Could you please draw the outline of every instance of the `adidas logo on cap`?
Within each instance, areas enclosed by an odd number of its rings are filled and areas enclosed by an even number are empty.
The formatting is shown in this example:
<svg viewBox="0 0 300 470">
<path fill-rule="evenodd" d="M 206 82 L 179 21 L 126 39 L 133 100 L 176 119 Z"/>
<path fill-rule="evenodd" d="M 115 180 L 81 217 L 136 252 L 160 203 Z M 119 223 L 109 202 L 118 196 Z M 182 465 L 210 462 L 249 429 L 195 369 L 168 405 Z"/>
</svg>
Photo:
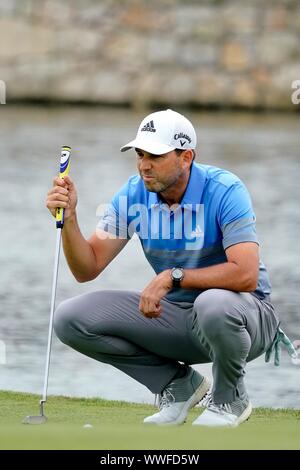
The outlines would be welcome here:
<svg viewBox="0 0 300 470">
<path fill-rule="evenodd" d="M 156 132 L 156 129 L 155 129 L 153 120 L 152 119 L 149 123 L 145 124 L 141 130 L 141 131 Z"/>
</svg>

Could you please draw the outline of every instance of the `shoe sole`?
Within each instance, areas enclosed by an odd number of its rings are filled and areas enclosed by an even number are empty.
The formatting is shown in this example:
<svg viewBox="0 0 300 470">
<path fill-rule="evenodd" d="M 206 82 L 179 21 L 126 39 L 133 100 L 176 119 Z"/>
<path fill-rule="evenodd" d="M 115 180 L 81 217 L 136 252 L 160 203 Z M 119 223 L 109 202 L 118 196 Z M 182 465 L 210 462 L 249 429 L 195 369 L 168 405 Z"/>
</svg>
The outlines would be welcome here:
<svg viewBox="0 0 300 470">
<path fill-rule="evenodd" d="M 189 410 L 202 400 L 207 394 L 210 388 L 210 383 L 206 377 L 204 377 L 204 378 L 199 386 L 194 393 L 186 403 L 181 412 L 176 420 L 165 424 L 169 425 L 174 425 L 183 424 L 186 420 Z"/>
</svg>

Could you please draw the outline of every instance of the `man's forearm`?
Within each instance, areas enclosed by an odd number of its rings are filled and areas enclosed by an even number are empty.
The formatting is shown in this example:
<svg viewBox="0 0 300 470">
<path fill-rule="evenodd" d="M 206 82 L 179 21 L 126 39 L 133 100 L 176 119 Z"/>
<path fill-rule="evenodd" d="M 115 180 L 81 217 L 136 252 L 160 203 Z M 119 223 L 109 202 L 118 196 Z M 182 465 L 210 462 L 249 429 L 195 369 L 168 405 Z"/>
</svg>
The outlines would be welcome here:
<svg viewBox="0 0 300 470">
<path fill-rule="evenodd" d="M 82 235 L 78 224 L 76 214 L 65 221 L 62 232 L 63 248 L 70 269 L 77 281 L 82 282 L 93 279 L 98 274 L 96 268 L 96 259 L 92 248 L 86 239 Z"/>
<path fill-rule="evenodd" d="M 201 290 L 204 289 L 217 288 L 235 291 L 238 292 L 250 292 L 256 290 L 256 279 L 251 275 L 240 268 L 236 263 L 230 262 L 226 262 L 224 263 L 204 268 L 190 269 L 184 269 L 184 278 L 181 282 L 181 287 L 187 289 L 197 289 Z"/>
</svg>

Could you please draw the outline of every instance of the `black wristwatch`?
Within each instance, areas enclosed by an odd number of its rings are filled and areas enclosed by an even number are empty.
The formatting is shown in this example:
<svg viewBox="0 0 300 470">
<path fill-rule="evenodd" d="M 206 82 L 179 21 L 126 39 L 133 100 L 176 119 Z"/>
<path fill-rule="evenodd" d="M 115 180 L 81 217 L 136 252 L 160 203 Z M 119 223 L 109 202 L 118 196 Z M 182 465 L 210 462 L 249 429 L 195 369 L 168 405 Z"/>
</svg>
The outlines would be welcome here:
<svg viewBox="0 0 300 470">
<path fill-rule="evenodd" d="M 173 283 L 173 287 L 176 288 L 180 288 L 181 286 L 181 281 L 183 280 L 184 276 L 184 272 L 183 268 L 178 267 L 174 267 L 171 272 L 171 276 Z"/>
</svg>

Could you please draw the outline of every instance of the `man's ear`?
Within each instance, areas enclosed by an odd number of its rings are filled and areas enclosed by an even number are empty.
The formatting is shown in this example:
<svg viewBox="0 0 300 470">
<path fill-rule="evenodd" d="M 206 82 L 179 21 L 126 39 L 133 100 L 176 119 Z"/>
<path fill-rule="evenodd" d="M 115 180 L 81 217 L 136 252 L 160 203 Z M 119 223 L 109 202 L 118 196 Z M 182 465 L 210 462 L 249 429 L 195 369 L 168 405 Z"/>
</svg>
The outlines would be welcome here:
<svg viewBox="0 0 300 470">
<path fill-rule="evenodd" d="M 183 162 L 188 166 L 190 166 L 193 160 L 194 154 L 193 150 L 189 149 L 188 149 L 184 151 L 182 155 Z"/>
</svg>

